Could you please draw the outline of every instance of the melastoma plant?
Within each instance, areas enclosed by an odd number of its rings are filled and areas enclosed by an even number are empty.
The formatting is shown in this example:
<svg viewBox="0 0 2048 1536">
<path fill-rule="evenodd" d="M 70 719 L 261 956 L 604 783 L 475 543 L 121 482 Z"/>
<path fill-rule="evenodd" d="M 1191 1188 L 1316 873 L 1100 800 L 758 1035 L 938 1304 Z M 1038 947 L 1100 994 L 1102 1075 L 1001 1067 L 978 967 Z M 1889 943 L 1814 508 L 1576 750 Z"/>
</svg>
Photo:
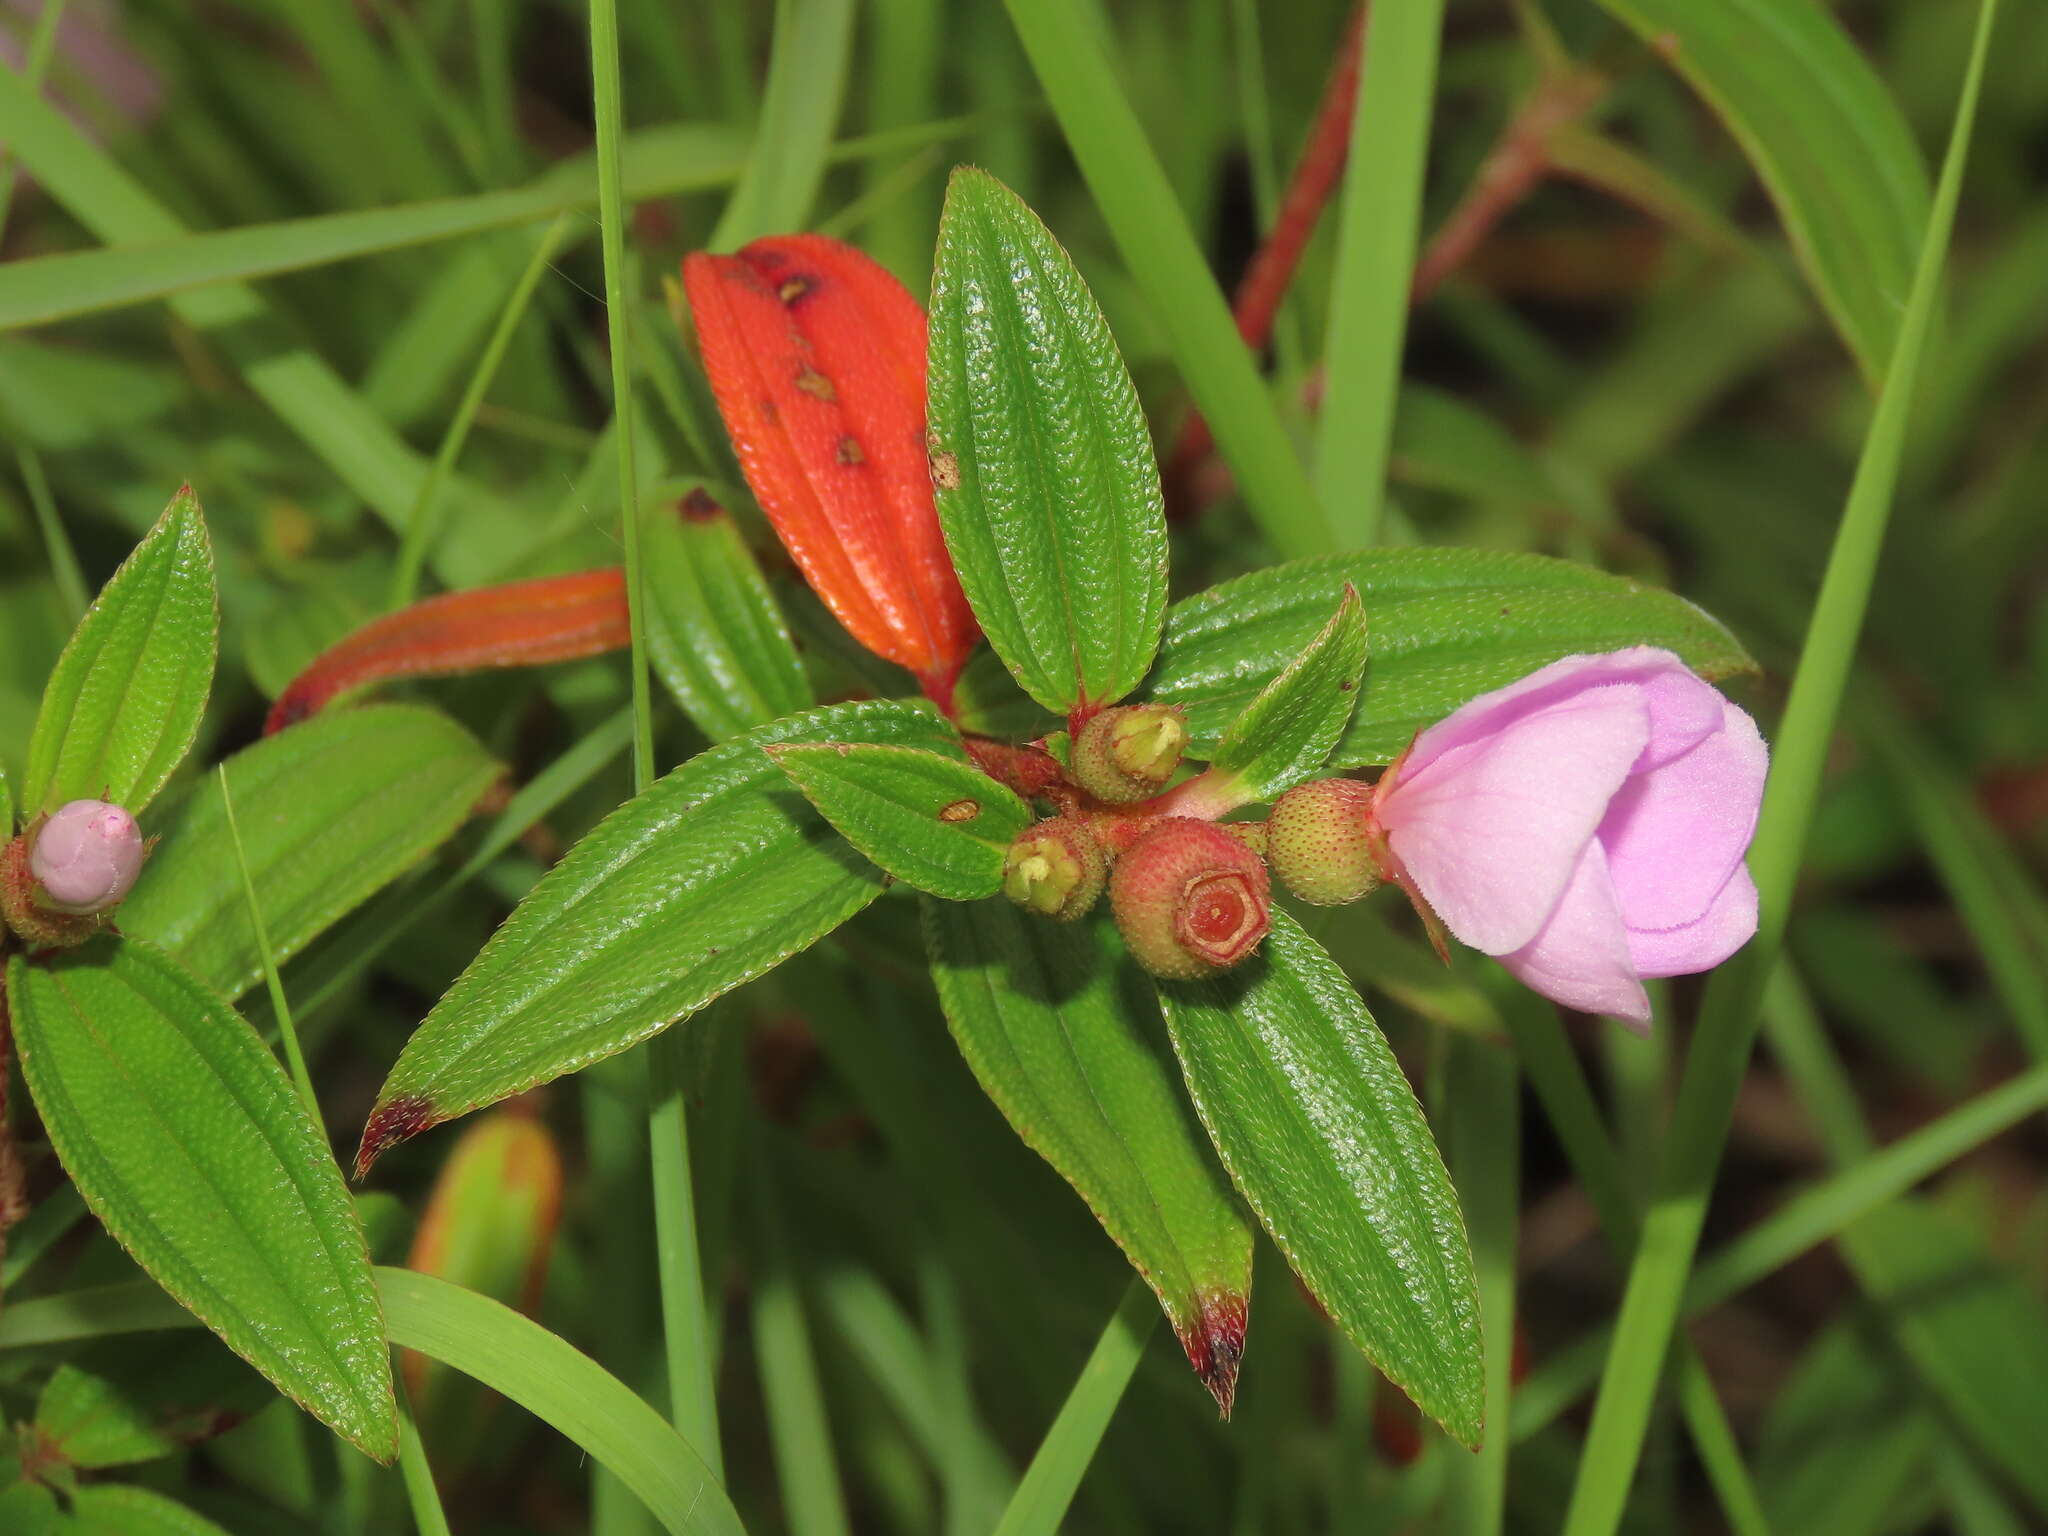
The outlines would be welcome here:
<svg viewBox="0 0 2048 1536">
<path fill-rule="evenodd" d="M 362 1134 L 359 1173 L 399 1141 L 645 1041 L 844 927 L 876 903 L 917 902 L 932 981 L 961 1053 L 1015 1130 L 1071 1183 L 1158 1297 L 1200 1379 L 1228 1413 L 1245 1345 L 1254 1230 L 1264 1227 L 1337 1328 L 1458 1440 L 1479 1440 L 1484 1381 L 1474 1274 L 1454 1191 L 1409 1084 L 1352 984 L 1280 899 L 1342 904 L 1393 883 L 1442 929 L 1562 1002 L 1644 1020 L 1643 978 L 1710 966 L 1742 942 L 1755 918 L 1743 860 L 1764 760 L 1753 724 L 1706 683 L 1751 665 L 1724 627 L 1671 594 L 1559 560 L 1442 548 L 1373 549 L 1258 570 L 1169 606 L 1167 532 L 1149 428 L 1108 327 L 1067 255 L 1027 207 L 989 175 L 962 169 L 953 177 L 940 230 L 930 320 L 893 279 L 852 249 L 815 237 L 781 237 L 685 262 L 684 281 L 707 375 L 748 486 L 805 582 L 856 642 L 901 669 L 902 694 L 822 705 L 726 510 L 699 489 L 650 522 L 646 622 L 654 666 L 712 745 L 613 812 L 542 878 L 426 1018 L 393 1067 Z M 615 571 L 422 603 L 342 643 L 284 693 L 272 725 L 307 719 L 333 694 L 384 677 L 591 653 L 622 643 L 628 615 Z"/>
</svg>

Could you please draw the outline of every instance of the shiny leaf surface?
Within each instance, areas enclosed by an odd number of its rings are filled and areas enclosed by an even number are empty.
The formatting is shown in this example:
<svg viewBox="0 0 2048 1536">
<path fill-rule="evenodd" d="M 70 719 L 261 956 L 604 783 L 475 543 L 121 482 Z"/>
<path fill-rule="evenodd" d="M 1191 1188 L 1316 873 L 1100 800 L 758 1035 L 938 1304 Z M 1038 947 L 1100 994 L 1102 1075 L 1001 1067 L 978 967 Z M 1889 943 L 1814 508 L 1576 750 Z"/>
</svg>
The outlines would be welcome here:
<svg viewBox="0 0 2048 1536">
<path fill-rule="evenodd" d="M 1149 430 L 1119 351 L 1088 288 L 1057 241 L 1015 194 L 984 172 L 962 168 L 953 175 L 941 224 L 933 290 L 930 347 L 931 472 L 941 521 L 962 585 L 991 644 L 1028 695 L 1056 713 L 1117 701 L 1141 680 L 1157 647 L 1166 591 L 1167 553 L 1163 505 Z"/>
<path fill-rule="evenodd" d="M 21 798 L 23 814 L 33 817 L 79 797 L 110 800 L 137 813 L 154 797 L 189 749 L 204 713 L 215 663 L 218 621 L 211 547 L 196 497 L 185 486 L 111 579 L 81 620 L 50 675 L 30 742 Z"/>
<path fill-rule="evenodd" d="M 1302 652 L 1281 671 L 1224 732 L 1211 758 L 1214 767 L 1235 777 L 1251 800 L 1268 800 L 1316 775 L 1345 731 L 1357 703 L 1367 649 L 1367 628 L 1357 590 L 1347 586 L 1337 612 Z"/>
<path fill-rule="evenodd" d="M 12 959 L 7 989 L 24 1075 L 59 1158 L 94 1214 L 153 1278 L 290 1398 L 370 1455 L 389 1461 L 397 1452 L 397 1423 L 388 1351 L 361 1225 L 323 1136 L 280 1065 L 243 1020 L 162 952 L 134 940 L 101 939 L 43 960 Z"/>
<path fill-rule="evenodd" d="M 1169 1030 L 1198 1111 L 1233 1178 L 1298 1275 L 1341 1331 L 1389 1378 L 1461 1443 L 1477 1446 L 1484 1400 L 1476 1281 L 1456 1194 L 1409 1084 L 1373 1019 L 1337 965 L 1283 912 L 1278 910 L 1259 957 L 1213 981 L 1160 984 Z"/>
</svg>

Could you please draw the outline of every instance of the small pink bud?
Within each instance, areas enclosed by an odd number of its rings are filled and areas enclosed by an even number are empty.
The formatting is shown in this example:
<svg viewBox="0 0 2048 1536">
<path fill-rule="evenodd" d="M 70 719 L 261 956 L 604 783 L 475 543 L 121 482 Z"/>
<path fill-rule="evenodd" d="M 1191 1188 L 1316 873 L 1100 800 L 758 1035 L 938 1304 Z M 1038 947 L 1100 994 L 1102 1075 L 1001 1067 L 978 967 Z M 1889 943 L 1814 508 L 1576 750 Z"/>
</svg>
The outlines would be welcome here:
<svg viewBox="0 0 2048 1536">
<path fill-rule="evenodd" d="M 123 807 L 98 800 L 74 800 L 61 806 L 35 831 L 29 857 L 30 870 L 38 888 L 38 899 L 53 910 L 72 914 L 96 914 L 118 903 L 130 891 L 142 864 L 145 844 L 133 816 Z"/>
<path fill-rule="evenodd" d="M 1100 844 L 1084 819 L 1063 815 L 1037 824 L 1015 839 L 1006 858 L 1003 890 L 1018 905 L 1065 922 L 1077 919 L 1093 907 L 1105 884 L 1108 860 Z"/>
<path fill-rule="evenodd" d="M 1269 929 L 1270 878 L 1263 862 L 1242 840 L 1215 824 L 1188 818 L 1164 818 L 1143 834 L 1117 862 L 1110 882 L 1111 902 L 1118 927 L 1138 964 L 1155 975 L 1171 979 L 1199 979 L 1232 967 L 1252 953 Z"/>
<path fill-rule="evenodd" d="M 1113 804 L 1131 803 L 1154 796 L 1168 783 L 1181 762 L 1189 739 L 1184 712 L 1175 705 L 1143 704 L 1110 708 L 1094 716 L 1073 740 L 1072 771 L 1079 785 L 1099 800 Z"/>
<path fill-rule="evenodd" d="M 1267 854 L 1273 871 L 1299 899 L 1319 906 L 1356 902 L 1379 885 L 1382 877 L 1372 815 L 1373 787 L 1359 781 L 1333 778 L 1305 783 L 1287 791 L 1274 804 L 1269 821 Z"/>
</svg>

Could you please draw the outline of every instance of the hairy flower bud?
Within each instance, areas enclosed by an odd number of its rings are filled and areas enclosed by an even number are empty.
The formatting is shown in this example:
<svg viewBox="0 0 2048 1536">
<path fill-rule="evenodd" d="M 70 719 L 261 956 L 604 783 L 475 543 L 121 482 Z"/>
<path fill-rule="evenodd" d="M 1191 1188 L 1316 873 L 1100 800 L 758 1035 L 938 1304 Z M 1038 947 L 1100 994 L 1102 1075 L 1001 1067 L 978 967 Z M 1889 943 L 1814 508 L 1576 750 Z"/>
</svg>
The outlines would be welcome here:
<svg viewBox="0 0 2048 1536">
<path fill-rule="evenodd" d="M 1092 718 L 1072 742 L 1072 770 L 1077 783 L 1098 799 L 1112 804 L 1133 803 L 1158 793 L 1172 777 L 1181 762 L 1189 739 L 1184 712 L 1177 706 L 1159 704 L 1142 704 L 1106 709 Z"/>
<path fill-rule="evenodd" d="M 1319 906 L 1354 902 L 1374 890 L 1383 878 L 1371 814 L 1373 787 L 1355 780 L 1334 778 L 1314 781 L 1291 788 L 1274 803 L 1269 822 L 1267 855 L 1273 872 L 1299 899 Z"/>
<path fill-rule="evenodd" d="M 1247 957 L 1269 931 L 1270 880 L 1265 865 L 1245 843 L 1215 824 L 1187 818 L 1165 818 L 1145 833 L 1118 860 L 1111 881 L 1111 902 L 1116 921 L 1133 956 L 1151 973 L 1168 979 L 1197 979 L 1228 969 Z"/>
<path fill-rule="evenodd" d="M 1107 876 L 1107 858 L 1099 842 L 1084 819 L 1062 815 L 1036 824 L 1017 837 L 1006 857 L 1003 887 L 1005 895 L 1021 906 L 1064 922 L 1077 919 L 1090 910 L 1100 895 Z"/>
<path fill-rule="evenodd" d="M 130 890 L 139 872 L 144 854 L 143 838 L 133 817 L 124 807 L 97 800 L 74 800 L 59 807 L 35 832 L 30 847 L 29 866 L 43 904 L 61 913 L 76 914 L 99 913 L 119 902 Z"/>
</svg>

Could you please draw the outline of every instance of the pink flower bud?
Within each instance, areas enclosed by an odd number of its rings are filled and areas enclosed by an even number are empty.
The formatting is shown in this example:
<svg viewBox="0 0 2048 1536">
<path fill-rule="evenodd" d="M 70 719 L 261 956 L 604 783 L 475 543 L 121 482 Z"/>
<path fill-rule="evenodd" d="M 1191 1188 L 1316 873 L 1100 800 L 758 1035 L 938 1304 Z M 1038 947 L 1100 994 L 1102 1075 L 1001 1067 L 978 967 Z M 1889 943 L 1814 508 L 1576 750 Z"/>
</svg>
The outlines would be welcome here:
<svg viewBox="0 0 2048 1536">
<path fill-rule="evenodd" d="M 1374 812 L 1390 853 L 1390 875 L 1430 907 L 1457 939 L 1502 961 L 1524 984 L 1564 1005 L 1646 1026 L 1651 1013 L 1641 980 L 1706 970 L 1741 948 L 1757 928 L 1757 894 L 1742 860 L 1757 823 L 1768 753 L 1754 722 L 1667 651 L 1640 646 L 1599 655 L 1570 656 L 1470 702 L 1418 736 L 1407 754 L 1380 781 Z"/>
<path fill-rule="evenodd" d="M 1137 839 L 1115 864 L 1110 887 L 1112 909 L 1119 928 L 1134 958 L 1152 974 L 1171 979 L 1198 979 L 1235 966 L 1255 949 L 1270 928 L 1270 879 L 1264 863 L 1244 842 L 1215 824 L 1188 818 L 1162 818 Z"/>
<path fill-rule="evenodd" d="M 119 902 L 130 890 L 142 865 L 144 842 L 133 816 L 120 806 L 97 800 L 75 800 L 60 806 L 35 832 L 28 862 L 42 903 L 55 910 L 73 914 L 99 913 Z"/>
</svg>

